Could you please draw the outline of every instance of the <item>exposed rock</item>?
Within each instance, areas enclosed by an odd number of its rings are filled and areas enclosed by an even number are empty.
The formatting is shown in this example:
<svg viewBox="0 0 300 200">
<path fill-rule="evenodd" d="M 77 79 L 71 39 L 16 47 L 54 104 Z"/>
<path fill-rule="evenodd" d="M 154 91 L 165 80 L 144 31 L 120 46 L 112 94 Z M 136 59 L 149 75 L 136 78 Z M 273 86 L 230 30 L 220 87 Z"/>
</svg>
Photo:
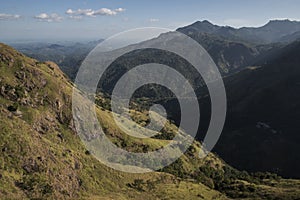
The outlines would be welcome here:
<svg viewBox="0 0 300 200">
<path fill-rule="evenodd" d="M 53 71 L 60 71 L 60 69 L 56 63 L 50 61 L 46 61 L 45 64 Z"/>
<path fill-rule="evenodd" d="M 3 86 L 5 85 L 1 86 L 0 94 L 3 96 L 5 96 L 5 86 Z"/>
<path fill-rule="evenodd" d="M 57 110 L 61 110 L 62 105 L 59 99 L 56 99 L 56 104 Z"/>
<path fill-rule="evenodd" d="M 74 167 L 75 170 L 77 170 L 81 169 L 81 163 L 79 161 L 75 160 Z"/>
<path fill-rule="evenodd" d="M 60 132 L 59 134 L 58 132 L 57 137 L 60 138 L 61 142 L 65 141 L 64 140 L 64 138 L 62 134 Z"/>
<path fill-rule="evenodd" d="M 36 122 L 33 126 L 34 130 L 35 130 L 40 133 L 43 134 L 45 134 L 50 131 L 53 126 L 54 129 L 55 125 L 53 125 L 53 124 L 46 121 L 42 119 L 40 119 L 40 120 Z"/>
<path fill-rule="evenodd" d="M 25 160 L 25 163 L 24 163 L 22 168 L 28 173 L 31 173 L 38 172 L 40 169 L 37 163 L 33 158 L 29 158 L 26 162 Z"/>
<path fill-rule="evenodd" d="M 41 86 L 44 87 L 47 85 L 47 80 L 46 79 L 42 79 L 41 82 Z"/>
<path fill-rule="evenodd" d="M 54 121 L 55 123 L 55 119 L 53 118 L 49 115 L 48 114 L 45 118 L 46 120 L 53 123 Z"/>
<path fill-rule="evenodd" d="M 26 73 L 23 71 L 19 71 L 15 72 L 16 79 L 17 78 L 21 80 L 26 80 Z"/>
<path fill-rule="evenodd" d="M 9 67 L 13 67 L 14 63 L 14 59 L 11 58 L 9 61 L 8 65 Z"/>
<path fill-rule="evenodd" d="M 19 110 L 15 110 L 17 111 L 13 112 L 14 115 L 18 117 L 22 117 L 23 113 Z"/>
</svg>

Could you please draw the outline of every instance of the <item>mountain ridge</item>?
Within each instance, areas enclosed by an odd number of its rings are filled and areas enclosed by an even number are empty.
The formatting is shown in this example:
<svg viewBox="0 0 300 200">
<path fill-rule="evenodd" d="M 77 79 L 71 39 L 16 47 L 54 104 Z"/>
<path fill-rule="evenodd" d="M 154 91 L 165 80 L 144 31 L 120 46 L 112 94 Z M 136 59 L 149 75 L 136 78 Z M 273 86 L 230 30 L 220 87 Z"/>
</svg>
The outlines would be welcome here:
<svg viewBox="0 0 300 200">
<path fill-rule="evenodd" d="M 246 27 L 236 28 L 228 26 L 223 26 L 215 25 L 210 22 L 206 20 L 202 21 L 198 21 L 190 25 L 177 29 L 177 31 L 187 33 L 195 31 L 207 33 L 212 34 L 232 40 L 242 42 L 248 42 L 256 44 L 263 43 L 267 44 L 269 43 L 280 42 L 280 38 L 290 35 L 296 32 L 300 31 L 300 21 L 292 21 L 287 19 L 285 20 L 271 20 L 263 26 L 257 27 Z"/>
</svg>

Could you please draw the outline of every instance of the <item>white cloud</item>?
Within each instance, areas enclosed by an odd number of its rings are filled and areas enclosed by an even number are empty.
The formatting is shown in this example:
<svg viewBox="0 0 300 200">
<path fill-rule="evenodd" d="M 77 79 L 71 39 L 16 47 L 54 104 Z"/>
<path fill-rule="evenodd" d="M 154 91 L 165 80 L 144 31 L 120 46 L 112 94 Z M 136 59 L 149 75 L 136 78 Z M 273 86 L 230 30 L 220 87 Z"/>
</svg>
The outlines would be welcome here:
<svg viewBox="0 0 300 200">
<path fill-rule="evenodd" d="M 66 12 L 66 14 L 74 14 L 74 11 L 72 9 L 68 9 Z"/>
<path fill-rule="evenodd" d="M 10 14 L 0 13 L 0 20 L 13 20 L 21 18 L 21 16 L 19 15 L 14 15 Z"/>
<path fill-rule="evenodd" d="M 117 11 L 106 8 L 102 8 L 96 11 L 94 11 L 94 15 L 116 15 L 117 13 Z"/>
<path fill-rule="evenodd" d="M 80 9 L 76 10 L 68 9 L 66 12 L 66 14 L 71 15 L 81 15 L 92 16 L 94 13 L 95 12 L 91 9 Z"/>
<path fill-rule="evenodd" d="M 149 22 L 158 22 L 160 20 L 158 19 L 153 18 L 149 19 Z"/>
<path fill-rule="evenodd" d="M 124 12 L 126 10 L 123 8 L 118 8 L 114 10 L 117 12 Z"/>
<path fill-rule="evenodd" d="M 39 21 L 50 22 L 61 22 L 63 18 L 57 14 L 55 13 L 50 14 L 44 13 L 42 13 L 34 17 L 35 18 L 39 20 Z"/>
<path fill-rule="evenodd" d="M 124 8 L 120 8 L 113 10 L 106 8 L 102 8 L 98 10 L 86 9 L 79 9 L 75 10 L 69 9 L 66 11 L 66 15 L 67 14 L 74 17 L 75 16 L 89 16 L 94 17 L 98 15 L 106 16 L 110 16 L 117 15 L 117 13 L 125 11 L 125 9 Z"/>
<path fill-rule="evenodd" d="M 80 20 L 84 17 L 80 16 L 74 16 L 72 15 L 68 17 L 71 19 L 78 20 Z"/>
</svg>

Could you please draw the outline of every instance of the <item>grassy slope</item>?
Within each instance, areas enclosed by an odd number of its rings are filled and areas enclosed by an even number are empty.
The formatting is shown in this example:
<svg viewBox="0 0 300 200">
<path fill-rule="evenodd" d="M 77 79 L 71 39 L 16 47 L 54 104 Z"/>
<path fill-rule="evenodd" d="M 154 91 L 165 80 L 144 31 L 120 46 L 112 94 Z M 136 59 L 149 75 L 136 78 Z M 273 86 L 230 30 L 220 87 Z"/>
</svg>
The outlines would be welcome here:
<svg viewBox="0 0 300 200">
<path fill-rule="evenodd" d="M 40 63 L 35 60 L 26 57 L 7 46 L 0 44 L 0 151 L 0 199 L 40 198 L 71 199 L 77 198 L 96 199 L 208 199 L 226 199 L 226 196 L 215 190 L 216 189 L 224 191 L 232 197 L 259 198 L 267 197 L 290 198 L 299 197 L 299 182 L 287 180 L 269 180 L 259 181 L 255 183 L 248 178 L 243 178 L 240 173 L 233 170 L 239 176 L 229 178 L 228 188 L 221 188 L 220 183 L 225 181 L 224 168 L 232 169 L 212 153 L 204 160 L 196 159 L 201 145 L 197 141 L 179 161 L 159 172 L 143 174 L 130 174 L 118 172 L 103 165 L 87 152 L 73 128 L 71 112 L 71 99 L 72 85 L 55 64 L 51 63 Z M 147 145 L 150 149 L 155 149 L 166 144 L 168 140 L 154 139 L 140 140 L 127 136 L 115 126 L 112 120 L 110 111 L 102 108 L 97 110 L 101 123 L 107 127 L 107 135 L 118 145 L 125 144 L 125 148 L 132 150 L 139 151 L 143 145 Z M 177 128 L 173 125 L 168 123 L 166 132 L 172 132 Z M 135 112 L 136 116 L 143 121 L 147 119 L 144 114 Z M 250 187 L 246 186 L 250 184 L 254 192 L 247 191 Z M 222 181 L 215 182 L 219 174 Z"/>
<path fill-rule="evenodd" d="M 0 44 L 0 51 L 1 57 L 0 78 L 1 90 L 0 139 L 1 154 L 0 161 L 0 198 L 39 198 L 43 197 L 60 198 L 77 198 L 81 197 L 95 199 L 110 199 L 163 199 L 161 198 L 172 199 L 172 196 L 194 198 L 201 194 L 204 198 L 211 198 L 223 195 L 201 184 L 183 181 L 172 175 L 166 173 L 130 174 L 122 173 L 111 169 L 104 166 L 88 153 L 72 128 L 71 111 L 71 99 L 72 85 L 64 76 L 56 65 L 52 63 L 40 63 L 35 60 L 26 57 L 7 46 Z M 105 125 L 115 130 L 112 126 L 109 111 L 98 109 L 99 117 Z M 140 179 L 144 181 L 131 187 L 127 186 Z M 156 145 L 164 145 L 163 141 L 158 141 Z M 128 143 L 138 143 L 138 141 L 128 141 Z M 11 107 L 18 109 L 14 112 Z M 152 140 L 151 145 L 156 143 Z"/>
</svg>

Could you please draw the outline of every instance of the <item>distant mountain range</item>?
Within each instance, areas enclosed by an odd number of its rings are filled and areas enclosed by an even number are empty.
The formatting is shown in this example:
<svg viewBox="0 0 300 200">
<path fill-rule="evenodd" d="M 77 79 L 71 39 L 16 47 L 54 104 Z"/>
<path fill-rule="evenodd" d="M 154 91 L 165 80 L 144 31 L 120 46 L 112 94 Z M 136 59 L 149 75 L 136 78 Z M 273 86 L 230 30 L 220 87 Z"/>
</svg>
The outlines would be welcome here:
<svg viewBox="0 0 300 200">
<path fill-rule="evenodd" d="M 219 68 L 222 75 L 226 76 L 241 70 L 245 67 L 254 64 L 259 59 L 267 54 L 271 51 L 288 43 L 297 40 L 300 36 L 300 22 L 285 20 L 276 20 L 268 22 L 266 25 L 256 28 L 243 28 L 237 29 L 227 26 L 221 26 L 215 25 L 206 20 L 196 22 L 188 26 L 176 29 L 181 32 L 191 37 L 200 43 L 209 53 Z M 82 62 L 87 55 L 101 40 L 86 43 L 60 44 L 36 43 L 12 44 L 11 45 L 26 55 L 41 61 L 45 61 L 50 60 L 58 64 L 61 68 L 72 80 L 75 79 L 76 73 Z"/>
<path fill-rule="evenodd" d="M 54 62 L 59 65 L 63 72 L 67 74 L 72 81 L 76 76 L 77 71 L 81 64 L 84 59 L 93 48 L 103 40 L 97 40 L 99 41 L 83 42 L 72 42 L 60 44 L 54 43 L 55 44 L 49 43 L 43 43 L 39 42 L 39 43 L 34 42 L 28 43 L 12 43 L 11 45 L 20 51 L 28 56 L 36 59 L 42 62 L 46 61 L 50 61 Z"/>
<path fill-rule="evenodd" d="M 284 20 L 274 20 L 270 21 L 265 25 L 261 27 L 253 28 L 255 27 L 245 27 L 237 29 L 229 26 L 221 26 L 215 25 L 206 20 L 202 21 L 198 21 L 188 26 L 177 29 L 177 30 L 186 34 L 191 35 L 195 33 L 206 33 L 214 35 L 223 38 L 235 41 L 240 41 L 253 43 L 257 44 L 261 44 L 282 42 L 287 40 L 283 38 L 287 38 L 293 37 L 295 33 L 300 31 L 300 22 L 296 21 Z M 299 37 L 294 38 L 298 39 Z"/>
</svg>

